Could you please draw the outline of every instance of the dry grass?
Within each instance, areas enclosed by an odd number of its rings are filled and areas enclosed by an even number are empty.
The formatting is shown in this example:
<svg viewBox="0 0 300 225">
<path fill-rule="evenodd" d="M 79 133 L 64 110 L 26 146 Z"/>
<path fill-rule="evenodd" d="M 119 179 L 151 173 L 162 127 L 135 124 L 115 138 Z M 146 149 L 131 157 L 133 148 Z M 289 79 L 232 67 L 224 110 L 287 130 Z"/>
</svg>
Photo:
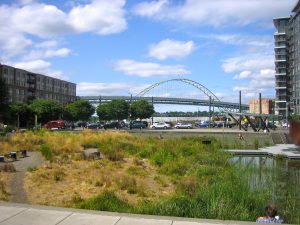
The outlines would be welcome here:
<svg viewBox="0 0 300 225">
<path fill-rule="evenodd" d="M 11 174 L 3 172 L 0 172 L 0 200 L 7 201 L 9 198 L 9 191 L 8 184 L 10 180 L 11 176 Z"/>
<path fill-rule="evenodd" d="M 82 200 L 90 198 L 100 194 L 106 191 L 112 191 L 122 199 L 130 203 L 136 203 L 141 200 L 158 198 L 161 196 L 166 196 L 173 192 L 173 185 L 164 186 L 157 182 L 154 178 L 157 173 L 155 169 L 150 166 L 148 162 L 144 162 L 142 166 L 137 170 L 143 170 L 143 173 L 134 174 L 128 173 L 128 169 L 136 166 L 133 158 L 126 158 L 121 162 L 113 162 L 106 159 L 98 161 L 86 161 L 82 160 L 72 161 L 67 164 L 52 163 L 48 166 L 39 168 L 35 171 L 27 173 L 25 181 L 25 188 L 28 194 L 28 199 L 30 203 L 58 206 L 73 207 Z M 169 179 L 163 178 L 167 181 Z"/>
</svg>

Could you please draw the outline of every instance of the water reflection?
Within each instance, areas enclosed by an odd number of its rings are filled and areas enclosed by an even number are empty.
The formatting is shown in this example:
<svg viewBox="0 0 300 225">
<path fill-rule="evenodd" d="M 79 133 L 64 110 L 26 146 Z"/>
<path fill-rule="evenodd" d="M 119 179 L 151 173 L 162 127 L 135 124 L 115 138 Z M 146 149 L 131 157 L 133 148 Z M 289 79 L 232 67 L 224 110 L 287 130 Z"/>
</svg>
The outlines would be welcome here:
<svg viewBox="0 0 300 225">
<path fill-rule="evenodd" d="M 268 157 L 254 156 L 235 156 L 231 161 L 234 166 L 241 172 L 243 178 L 253 192 L 262 193 L 268 197 L 269 202 L 273 202 L 279 206 L 282 210 L 286 210 L 285 214 L 288 215 L 291 209 L 296 209 L 296 212 L 299 212 L 300 206 L 300 160 L 290 160 L 281 158 L 277 159 Z M 300 217 L 300 215 L 290 215 L 288 216 L 296 216 Z"/>
</svg>

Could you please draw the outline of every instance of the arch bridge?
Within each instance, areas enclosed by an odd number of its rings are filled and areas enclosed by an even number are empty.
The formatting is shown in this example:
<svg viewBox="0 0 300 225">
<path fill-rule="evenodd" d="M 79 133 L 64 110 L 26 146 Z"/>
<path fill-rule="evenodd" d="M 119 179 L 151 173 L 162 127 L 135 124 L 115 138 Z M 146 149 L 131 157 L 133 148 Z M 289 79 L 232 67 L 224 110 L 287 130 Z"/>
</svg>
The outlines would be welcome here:
<svg viewBox="0 0 300 225">
<path fill-rule="evenodd" d="M 245 104 L 234 103 L 221 101 L 215 94 L 203 85 L 197 82 L 187 79 L 181 79 L 173 79 L 160 82 L 154 84 L 146 88 L 139 93 L 135 96 L 80 96 L 80 98 L 88 101 L 93 104 L 100 104 L 111 101 L 115 99 L 123 99 L 129 102 L 143 99 L 147 101 L 152 104 L 160 104 L 181 105 L 206 106 L 213 107 L 218 107 L 220 111 L 227 112 L 232 112 L 240 110 L 245 111 L 249 110 L 249 106 Z M 152 90 L 160 86 L 161 85 L 170 82 L 180 82 L 185 83 L 194 87 L 198 89 L 202 93 L 204 93 L 207 99 L 180 98 L 168 97 L 160 97 L 152 96 L 154 97 L 144 96 Z"/>
</svg>

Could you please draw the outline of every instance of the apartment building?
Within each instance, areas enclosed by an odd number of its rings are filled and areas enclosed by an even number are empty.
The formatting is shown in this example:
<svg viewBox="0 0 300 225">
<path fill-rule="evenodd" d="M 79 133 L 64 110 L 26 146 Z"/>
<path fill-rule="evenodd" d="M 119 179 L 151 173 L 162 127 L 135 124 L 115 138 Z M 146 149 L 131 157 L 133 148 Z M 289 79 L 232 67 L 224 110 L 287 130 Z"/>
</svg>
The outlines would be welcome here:
<svg viewBox="0 0 300 225">
<path fill-rule="evenodd" d="M 274 19 L 273 21 L 276 28 L 276 32 L 274 36 L 275 46 L 275 68 L 276 72 L 275 76 L 276 84 L 275 114 L 280 115 L 286 115 L 287 111 L 300 115 L 300 15 L 300 0 L 299 0 L 294 8 L 293 8 L 291 16 L 287 17 L 283 17 Z"/>
<path fill-rule="evenodd" d="M 35 99 L 52 99 L 57 101 L 62 104 L 72 102 L 76 100 L 76 84 L 62 80 L 54 78 L 40 74 L 29 72 L 25 70 L 5 65 L 0 64 L 0 77 L 4 80 L 8 87 L 9 99 L 10 102 L 29 102 Z"/>
</svg>

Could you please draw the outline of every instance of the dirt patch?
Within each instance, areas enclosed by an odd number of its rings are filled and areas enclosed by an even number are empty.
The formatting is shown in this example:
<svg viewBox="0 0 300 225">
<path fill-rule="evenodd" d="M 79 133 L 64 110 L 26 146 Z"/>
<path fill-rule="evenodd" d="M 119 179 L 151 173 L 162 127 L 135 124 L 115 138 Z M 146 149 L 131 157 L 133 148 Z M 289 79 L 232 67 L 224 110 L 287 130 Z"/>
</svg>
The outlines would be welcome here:
<svg viewBox="0 0 300 225">
<path fill-rule="evenodd" d="M 14 168 L 15 166 L 16 171 L 12 176 L 10 182 L 10 200 L 11 202 L 22 203 L 27 203 L 27 194 L 23 187 L 25 174 L 29 168 L 35 168 L 43 163 L 42 157 L 40 153 L 38 152 L 28 152 L 28 156 L 24 158 L 19 158 L 17 161 L 13 162 Z"/>
</svg>

